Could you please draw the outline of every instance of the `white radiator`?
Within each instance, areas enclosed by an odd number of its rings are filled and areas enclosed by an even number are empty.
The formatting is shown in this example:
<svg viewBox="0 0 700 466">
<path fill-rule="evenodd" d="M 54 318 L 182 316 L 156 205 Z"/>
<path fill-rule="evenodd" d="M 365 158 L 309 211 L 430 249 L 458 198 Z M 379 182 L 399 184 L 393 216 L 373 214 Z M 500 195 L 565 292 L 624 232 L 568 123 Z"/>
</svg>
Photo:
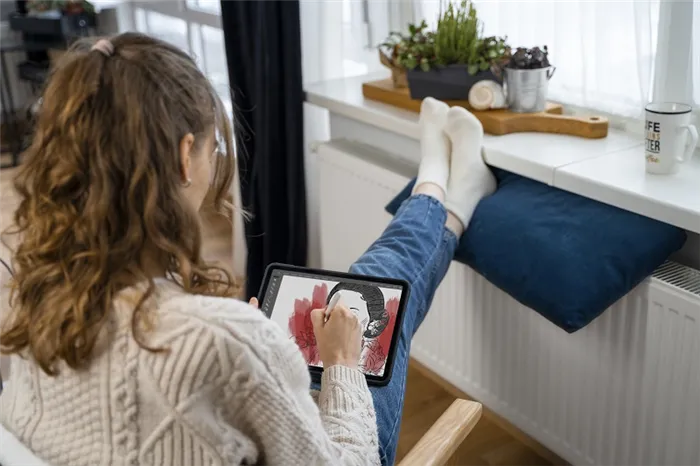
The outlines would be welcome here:
<svg viewBox="0 0 700 466">
<path fill-rule="evenodd" d="M 468 267 L 454 261 L 436 296 L 433 305 L 413 344 L 412 356 L 461 390 L 475 398 L 571 463 L 605 465 L 700 465 L 700 272 L 670 262 L 582 331 L 569 335 L 496 288 Z M 378 237 L 390 220 L 383 207 L 410 179 L 413 169 L 401 166 L 389 155 L 348 142 L 336 141 L 319 146 L 321 249 L 323 267 L 343 271 Z"/>
</svg>

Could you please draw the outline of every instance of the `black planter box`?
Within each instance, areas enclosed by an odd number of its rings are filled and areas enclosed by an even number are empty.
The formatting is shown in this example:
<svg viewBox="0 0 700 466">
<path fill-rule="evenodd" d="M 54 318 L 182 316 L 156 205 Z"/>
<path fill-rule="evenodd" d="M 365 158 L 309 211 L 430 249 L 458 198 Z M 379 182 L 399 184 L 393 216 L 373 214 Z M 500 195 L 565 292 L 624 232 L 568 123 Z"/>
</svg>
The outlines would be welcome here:
<svg viewBox="0 0 700 466">
<path fill-rule="evenodd" d="M 490 70 L 485 71 L 481 71 L 474 75 L 470 75 L 467 70 L 467 65 L 448 65 L 450 66 L 433 69 L 429 71 L 422 71 L 418 69 L 407 71 L 407 77 L 409 88 L 411 98 L 420 100 L 426 97 L 432 97 L 439 100 L 467 100 L 469 91 L 473 85 L 482 80 L 491 80 L 500 84 L 503 82 L 495 76 Z"/>
<path fill-rule="evenodd" d="M 88 29 L 96 26 L 95 16 L 86 14 L 64 15 L 58 18 L 48 18 L 23 15 L 18 13 L 14 13 L 9 16 L 10 26 L 12 30 L 19 31 L 28 34 L 73 38 L 87 35 Z"/>
</svg>

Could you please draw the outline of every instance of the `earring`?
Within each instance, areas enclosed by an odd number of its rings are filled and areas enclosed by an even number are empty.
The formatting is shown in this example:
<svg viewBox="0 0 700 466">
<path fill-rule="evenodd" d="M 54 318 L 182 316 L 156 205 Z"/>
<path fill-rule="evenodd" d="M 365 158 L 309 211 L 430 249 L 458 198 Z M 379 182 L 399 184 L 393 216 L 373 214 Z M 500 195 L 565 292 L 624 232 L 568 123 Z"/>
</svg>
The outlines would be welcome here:
<svg viewBox="0 0 700 466">
<path fill-rule="evenodd" d="M 191 186 L 192 182 L 193 181 L 189 178 L 188 178 L 185 183 L 181 184 L 184 185 L 182 186 L 186 188 L 190 186 Z"/>
</svg>

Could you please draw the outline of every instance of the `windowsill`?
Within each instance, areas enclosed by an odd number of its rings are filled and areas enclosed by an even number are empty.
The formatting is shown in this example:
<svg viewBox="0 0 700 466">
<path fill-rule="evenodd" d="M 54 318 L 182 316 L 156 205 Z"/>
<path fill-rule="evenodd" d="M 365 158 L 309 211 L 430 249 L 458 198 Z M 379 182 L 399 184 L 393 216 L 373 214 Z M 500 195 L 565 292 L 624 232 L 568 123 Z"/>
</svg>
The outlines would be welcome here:
<svg viewBox="0 0 700 466">
<path fill-rule="evenodd" d="M 607 138 L 595 140 L 563 135 L 539 133 L 519 133 L 502 136 L 486 136 L 484 142 L 484 156 L 488 164 L 568 191 L 668 223 L 700 234 L 700 156 L 696 155 L 675 176 L 649 176 L 644 170 L 643 137 L 611 128 Z M 414 140 L 419 138 L 418 114 L 364 98 L 362 94 L 362 82 L 387 77 L 386 73 L 321 82 L 306 87 L 306 102 L 328 109 L 333 114 Z"/>
</svg>

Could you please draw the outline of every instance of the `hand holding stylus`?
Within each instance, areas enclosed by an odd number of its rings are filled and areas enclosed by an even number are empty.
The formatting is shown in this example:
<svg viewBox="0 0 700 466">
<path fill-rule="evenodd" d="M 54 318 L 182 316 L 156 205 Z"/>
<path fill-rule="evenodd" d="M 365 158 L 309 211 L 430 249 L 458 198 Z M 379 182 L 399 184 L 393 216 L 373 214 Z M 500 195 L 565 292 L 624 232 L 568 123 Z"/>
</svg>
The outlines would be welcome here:
<svg viewBox="0 0 700 466">
<path fill-rule="evenodd" d="M 340 302 L 341 296 L 341 292 L 336 292 L 331 298 L 329 302 L 326 307 L 324 314 L 324 322 L 327 322 L 331 312 L 338 304 Z"/>
<path fill-rule="evenodd" d="M 331 299 L 325 309 L 316 309 L 311 312 L 311 318 L 321 361 L 325 367 L 340 365 L 355 369 L 357 369 L 362 347 L 362 343 L 360 323 L 353 312 L 339 302 L 339 294 L 335 294 Z"/>
</svg>

